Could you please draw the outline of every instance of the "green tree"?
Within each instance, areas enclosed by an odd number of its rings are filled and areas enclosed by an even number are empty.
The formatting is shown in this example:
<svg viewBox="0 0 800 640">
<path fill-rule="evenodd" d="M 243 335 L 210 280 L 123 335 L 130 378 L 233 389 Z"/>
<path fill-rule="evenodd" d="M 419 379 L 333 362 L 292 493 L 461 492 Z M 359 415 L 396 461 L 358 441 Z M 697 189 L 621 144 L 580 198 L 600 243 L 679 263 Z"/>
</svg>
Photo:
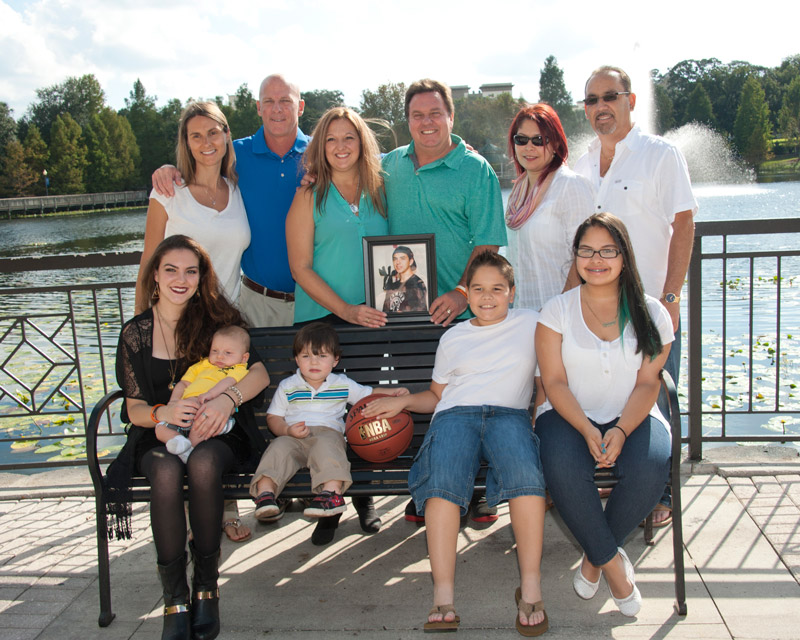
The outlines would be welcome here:
<svg viewBox="0 0 800 640">
<path fill-rule="evenodd" d="M 768 158 L 771 148 L 771 127 L 769 117 L 769 108 L 765 98 L 765 93 L 755 76 L 749 76 L 745 82 L 741 96 L 734 126 L 734 145 L 745 160 L 753 166 Z"/>
<path fill-rule="evenodd" d="M 108 181 L 103 189 L 116 191 L 132 188 L 140 184 L 139 173 L 140 151 L 129 120 L 107 107 L 100 112 L 100 118 L 108 134 L 108 145 L 110 151 L 108 173 Z"/>
<path fill-rule="evenodd" d="M 171 145 L 165 143 L 163 134 L 164 124 L 161 116 L 156 107 L 156 97 L 147 95 L 145 88 L 141 81 L 137 78 L 129 95 L 125 100 L 125 108 L 118 113 L 127 119 L 135 137 L 140 154 L 140 159 L 137 185 L 148 185 L 153 171 L 163 164 L 170 162 L 172 155 L 173 138 Z"/>
<path fill-rule="evenodd" d="M 673 103 L 666 89 L 661 84 L 654 84 L 653 96 L 654 108 L 654 118 L 656 133 L 662 135 L 674 127 L 675 121 L 673 111 Z"/>
<path fill-rule="evenodd" d="M 68 112 L 80 127 L 85 127 L 94 114 L 99 113 L 105 102 L 105 95 L 99 82 L 93 74 L 88 74 L 80 77 L 69 77 L 63 83 L 36 90 L 38 101 L 31 105 L 29 109 L 29 120 L 39 128 L 45 140 L 50 140 L 52 127 L 57 117 Z"/>
<path fill-rule="evenodd" d="M 685 122 L 695 122 L 707 125 L 711 127 L 715 127 L 716 123 L 710 98 L 702 83 L 698 82 L 695 86 L 690 95 L 687 103 L 686 112 L 684 119 Z"/>
<path fill-rule="evenodd" d="M 43 171 L 48 168 L 49 154 L 48 148 L 41 135 L 37 126 L 30 123 L 23 142 L 24 154 L 24 161 L 37 177 L 32 186 L 32 195 L 44 195 L 46 192 Z"/>
<path fill-rule="evenodd" d="M 800 147 L 800 75 L 796 75 L 791 81 L 785 91 L 778 119 L 781 133 L 790 140 L 794 140 L 795 144 L 795 154 Z"/>
<path fill-rule="evenodd" d="M 310 135 L 323 113 L 332 107 L 339 106 L 344 106 L 344 95 L 342 91 L 336 90 L 314 90 L 307 92 L 302 92 L 301 97 L 305 102 L 304 112 L 299 121 L 299 126 L 306 134 Z"/>
<path fill-rule="evenodd" d="M 0 149 L 3 149 L 10 141 L 17 139 L 17 124 L 13 116 L 13 110 L 9 108 L 7 103 L 3 102 L 0 102 Z"/>
<path fill-rule="evenodd" d="M 523 100 L 515 100 L 509 93 L 504 93 L 491 98 L 480 95 L 469 95 L 456 101 L 455 108 L 456 114 L 453 131 L 478 150 L 495 168 L 500 173 L 501 166 L 507 162 L 507 135 L 510 124 L 514 116 L 524 104 Z"/>
<path fill-rule="evenodd" d="M 85 192 L 84 179 L 84 174 L 87 164 L 87 149 L 82 140 L 81 128 L 68 112 L 56 117 L 52 125 L 50 151 L 50 162 L 51 192 L 55 194 L 68 194 L 81 193 Z"/>
<path fill-rule="evenodd" d="M 110 159 L 112 154 L 109 142 L 108 132 L 102 120 L 98 114 L 94 114 L 82 131 L 83 142 L 87 150 L 87 166 L 84 176 L 85 188 L 88 193 L 95 193 L 110 190 L 108 186 L 110 182 Z"/>
<path fill-rule="evenodd" d="M 32 195 L 32 189 L 39 176 L 33 172 L 25 161 L 25 155 L 23 146 L 18 140 L 14 139 L 5 145 L 0 162 L 0 197 L 19 197 Z"/>
<path fill-rule="evenodd" d="M 540 74 L 539 89 L 539 100 L 548 104 L 554 108 L 558 115 L 567 136 L 574 136 L 582 130 L 580 114 L 575 110 L 575 105 L 571 95 L 566 88 L 562 69 L 558 65 L 556 56 L 549 55 Z"/>
<path fill-rule="evenodd" d="M 257 110 L 257 101 L 248 87 L 244 82 L 237 90 L 232 99 L 232 104 L 222 109 L 227 119 L 232 134 L 235 139 L 249 136 L 256 132 L 262 124 L 262 122 Z"/>
<path fill-rule="evenodd" d="M 361 116 L 370 119 L 382 120 L 388 123 L 390 131 L 387 131 L 381 127 L 374 127 L 383 151 L 388 151 L 400 146 L 408 144 L 411 139 L 405 114 L 405 108 L 404 104 L 406 89 L 405 84 L 401 82 L 382 84 L 374 91 L 367 89 L 363 90 L 359 110 Z"/>
</svg>

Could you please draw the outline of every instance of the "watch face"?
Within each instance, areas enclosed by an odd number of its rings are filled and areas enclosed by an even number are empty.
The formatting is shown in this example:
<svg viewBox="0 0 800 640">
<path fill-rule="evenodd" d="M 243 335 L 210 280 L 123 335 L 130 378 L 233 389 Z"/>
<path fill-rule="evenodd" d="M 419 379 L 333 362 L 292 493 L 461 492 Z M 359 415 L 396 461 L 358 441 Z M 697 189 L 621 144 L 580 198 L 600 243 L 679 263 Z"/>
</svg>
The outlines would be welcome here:
<svg viewBox="0 0 800 640">
<path fill-rule="evenodd" d="M 665 301 L 668 303 L 674 303 L 676 299 L 676 297 L 674 293 L 669 293 L 665 294 Z"/>
</svg>

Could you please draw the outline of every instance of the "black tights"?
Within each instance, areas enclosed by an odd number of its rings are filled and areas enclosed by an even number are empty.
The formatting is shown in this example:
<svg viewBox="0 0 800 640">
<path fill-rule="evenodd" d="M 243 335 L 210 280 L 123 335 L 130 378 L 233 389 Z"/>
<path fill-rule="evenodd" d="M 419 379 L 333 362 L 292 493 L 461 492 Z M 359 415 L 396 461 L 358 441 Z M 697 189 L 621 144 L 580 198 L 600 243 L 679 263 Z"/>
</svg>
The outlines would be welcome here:
<svg viewBox="0 0 800 640">
<path fill-rule="evenodd" d="M 151 483 L 151 524 L 159 564 L 167 565 L 184 555 L 186 542 L 186 525 L 183 492 L 184 475 L 188 476 L 189 516 L 195 547 L 200 555 L 209 555 L 219 550 L 223 509 L 223 495 L 221 477 L 234 464 L 234 454 L 228 445 L 216 438 L 200 443 L 191 454 L 186 465 L 177 456 L 167 452 L 164 446 L 150 450 L 142 457 L 141 470 Z"/>
</svg>

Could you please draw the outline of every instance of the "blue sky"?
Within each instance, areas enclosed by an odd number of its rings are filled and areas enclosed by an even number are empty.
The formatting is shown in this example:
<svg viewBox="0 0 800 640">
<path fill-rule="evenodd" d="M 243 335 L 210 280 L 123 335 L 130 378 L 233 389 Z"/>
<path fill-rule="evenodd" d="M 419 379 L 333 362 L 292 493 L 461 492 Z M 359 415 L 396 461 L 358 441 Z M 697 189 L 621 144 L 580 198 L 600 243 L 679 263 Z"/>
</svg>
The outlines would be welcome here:
<svg viewBox="0 0 800 640">
<path fill-rule="evenodd" d="M 0 0 L 0 100 L 9 103 L 18 119 L 36 98 L 35 89 L 61 82 L 67 77 L 95 73 L 106 92 L 107 104 L 119 110 L 137 77 L 161 105 L 169 98 L 211 97 L 233 93 L 244 82 L 255 92 L 264 74 L 283 71 L 304 89 L 342 89 L 347 103 L 358 107 L 361 90 L 390 81 L 406 83 L 427 76 L 475 88 L 484 83 L 513 81 L 515 98 L 537 99 L 539 74 L 546 56 L 554 54 L 565 73 L 567 88 L 577 100 L 588 72 L 600 64 L 618 64 L 642 76 L 652 67 L 664 71 L 683 59 L 715 57 L 725 62 L 741 60 L 772 67 L 800 50 L 795 37 L 776 37 L 775 26 L 797 13 L 796 1 L 770 1 L 768 11 L 741 13 L 731 5 L 683 0 L 655 4 L 628 1 L 574 0 L 564 3 L 529 0 L 458 1 L 412 0 L 341 0 L 337 3 L 307 0 L 215 0 Z"/>
</svg>

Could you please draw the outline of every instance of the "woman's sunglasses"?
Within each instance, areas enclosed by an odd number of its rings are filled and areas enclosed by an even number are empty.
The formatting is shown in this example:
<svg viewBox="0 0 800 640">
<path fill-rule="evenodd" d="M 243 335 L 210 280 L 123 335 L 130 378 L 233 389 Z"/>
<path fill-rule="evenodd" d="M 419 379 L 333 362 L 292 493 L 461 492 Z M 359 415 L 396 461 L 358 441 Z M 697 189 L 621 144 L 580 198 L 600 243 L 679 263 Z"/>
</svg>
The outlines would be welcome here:
<svg viewBox="0 0 800 640">
<path fill-rule="evenodd" d="M 528 144 L 528 142 L 532 143 L 536 147 L 542 147 L 550 141 L 541 135 L 537 135 L 529 137 L 521 134 L 517 134 L 512 137 L 516 146 L 524 146 Z"/>
</svg>

